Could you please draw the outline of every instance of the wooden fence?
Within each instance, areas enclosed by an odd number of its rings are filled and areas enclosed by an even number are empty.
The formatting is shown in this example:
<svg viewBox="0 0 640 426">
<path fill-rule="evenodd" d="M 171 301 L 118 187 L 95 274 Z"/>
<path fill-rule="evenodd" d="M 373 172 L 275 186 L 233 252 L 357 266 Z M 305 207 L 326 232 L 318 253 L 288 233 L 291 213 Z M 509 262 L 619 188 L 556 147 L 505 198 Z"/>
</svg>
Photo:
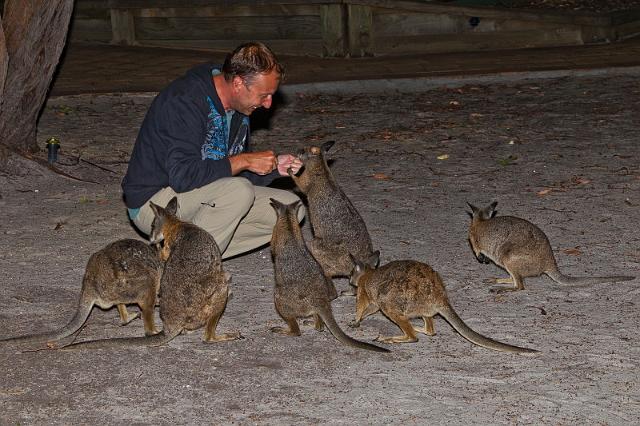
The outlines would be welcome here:
<svg viewBox="0 0 640 426">
<path fill-rule="evenodd" d="M 331 0 L 285 1 L 263 0 L 252 1 L 204 0 L 177 1 L 173 0 L 76 0 L 76 8 L 72 22 L 71 40 L 135 45 L 216 50 L 229 50 L 245 41 L 258 40 L 265 42 L 279 53 L 331 57 L 386 55 L 520 48 L 612 42 L 640 33 L 640 10 L 606 14 L 577 13 L 481 7 L 465 7 L 431 1 L 353 0 Z"/>
</svg>

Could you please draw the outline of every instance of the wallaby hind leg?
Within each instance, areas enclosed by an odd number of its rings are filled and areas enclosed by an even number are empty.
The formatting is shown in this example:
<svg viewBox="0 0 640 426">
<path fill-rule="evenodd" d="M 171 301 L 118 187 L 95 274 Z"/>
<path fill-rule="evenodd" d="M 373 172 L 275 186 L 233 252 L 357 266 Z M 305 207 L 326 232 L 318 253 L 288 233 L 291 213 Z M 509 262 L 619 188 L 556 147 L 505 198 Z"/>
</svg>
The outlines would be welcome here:
<svg viewBox="0 0 640 426">
<path fill-rule="evenodd" d="M 398 336 L 380 336 L 374 340 L 385 343 L 408 343 L 417 342 L 418 339 L 415 333 L 413 326 L 408 318 L 403 316 L 399 314 L 391 315 L 387 315 L 403 332 L 405 334 Z"/>
<path fill-rule="evenodd" d="M 272 327 L 270 331 L 277 333 L 292 336 L 300 336 L 301 334 L 299 326 L 295 317 L 288 318 L 282 317 L 287 322 L 288 328 L 286 329 L 282 327 Z"/>
<path fill-rule="evenodd" d="M 343 243 L 328 243 L 318 237 L 309 242 L 308 246 L 313 256 L 321 265 L 325 274 L 329 277 L 344 276 L 348 276 L 352 266 L 348 251 Z"/>
<path fill-rule="evenodd" d="M 224 310 L 213 314 L 206 324 L 205 329 L 203 341 L 209 343 L 218 342 L 241 339 L 242 337 L 240 332 L 223 333 L 217 335 L 216 332 L 217 325 L 221 317 Z"/>
<path fill-rule="evenodd" d="M 149 304 L 141 304 L 140 306 L 142 313 L 141 318 L 142 316 L 144 327 L 146 337 L 147 336 L 151 336 L 157 334 L 162 330 L 156 328 L 155 325 L 154 314 L 155 316 L 155 303 Z"/>
<path fill-rule="evenodd" d="M 125 304 L 118 304 L 117 307 L 121 320 L 121 324 L 119 325 L 123 326 L 128 324 L 132 321 L 140 316 L 139 313 L 133 314 L 129 313 Z"/>
<path fill-rule="evenodd" d="M 322 332 L 324 329 L 324 323 L 320 316 L 316 314 L 314 314 L 315 325 L 314 326 L 315 330 Z"/>
<path fill-rule="evenodd" d="M 511 277 L 507 278 L 497 279 L 496 282 L 499 283 L 510 284 L 514 285 L 510 287 L 500 286 L 491 287 L 490 292 L 501 293 L 511 291 L 524 290 L 524 279 L 517 273 L 505 265 L 505 267 L 509 273 Z"/>
<path fill-rule="evenodd" d="M 319 315 L 315 314 L 314 314 L 312 319 L 308 319 L 303 321 L 304 326 L 305 325 L 313 325 L 315 329 L 316 330 L 322 332 L 324 329 L 324 323 Z"/>
<path fill-rule="evenodd" d="M 157 292 L 155 288 L 150 288 L 145 296 L 144 300 L 137 302 L 142 312 L 141 316 L 143 320 L 144 328 L 146 336 L 150 336 L 156 334 L 161 331 L 155 327 L 154 314 L 155 316 L 155 308 L 157 300 Z"/>
<path fill-rule="evenodd" d="M 424 322 L 424 324 L 423 328 L 418 328 L 414 327 L 414 331 L 418 333 L 422 333 L 430 336 L 434 336 L 436 334 L 435 330 L 433 317 L 431 317 L 423 316 L 422 318 Z"/>
</svg>

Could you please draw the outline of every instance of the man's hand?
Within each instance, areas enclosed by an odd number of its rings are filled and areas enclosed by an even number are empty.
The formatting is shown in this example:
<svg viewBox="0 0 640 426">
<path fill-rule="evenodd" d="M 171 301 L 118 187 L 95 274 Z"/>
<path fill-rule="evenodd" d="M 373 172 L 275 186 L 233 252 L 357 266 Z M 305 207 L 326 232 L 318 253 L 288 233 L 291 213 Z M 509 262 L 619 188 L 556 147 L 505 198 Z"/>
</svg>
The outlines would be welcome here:
<svg viewBox="0 0 640 426">
<path fill-rule="evenodd" d="M 229 159 L 231 166 L 232 175 L 236 175 L 245 170 L 253 172 L 259 175 L 266 175 L 270 173 L 278 167 L 278 159 L 273 151 L 261 151 L 257 152 L 241 153 L 231 157 Z"/>
<path fill-rule="evenodd" d="M 296 156 L 289 154 L 282 154 L 278 156 L 278 163 L 277 165 L 278 171 L 281 176 L 288 176 L 289 167 L 294 175 L 299 171 L 303 164 L 301 160 Z"/>
</svg>

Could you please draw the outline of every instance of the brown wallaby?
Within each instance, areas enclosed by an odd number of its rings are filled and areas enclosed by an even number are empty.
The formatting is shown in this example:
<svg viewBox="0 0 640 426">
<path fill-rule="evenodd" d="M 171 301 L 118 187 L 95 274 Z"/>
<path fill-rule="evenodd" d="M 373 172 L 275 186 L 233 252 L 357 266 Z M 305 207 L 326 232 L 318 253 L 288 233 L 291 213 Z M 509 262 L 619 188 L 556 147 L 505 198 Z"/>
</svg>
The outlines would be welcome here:
<svg viewBox="0 0 640 426">
<path fill-rule="evenodd" d="M 297 336 L 301 334 L 296 318 L 313 316 L 315 321 L 315 329 L 321 331 L 324 323 L 337 339 L 344 344 L 358 348 L 382 352 L 388 352 L 388 350 L 374 345 L 356 340 L 345 334 L 337 324 L 332 312 L 331 302 L 336 296 L 336 291 L 332 282 L 324 273 L 319 263 L 314 258 L 306 247 L 297 218 L 297 212 L 301 204 L 300 200 L 289 205 L 285 205 L 274 199 L 270 199 L 272 205 L 277 213 L 277 220 L 273 231 L 271 243 L 271 250 L 274 262 L 275 278 L 274 298 L 276 311 L 288 323 L 288 330 L 281 327 L 273 327 L 272 331 L 288 335 Z"/>
<path fill-rule="evenodd" d="M 501 283 L 513 283 L 513 287 L 499 287 L 491 289 L 498 292 L 520 290 L 524 290 L 524 278 L 538 276 L 544 273 L 560 284 L 587 285 L 600 283 L 633 280 L 633 276 L 581 277 L 572 277 L 562 274 L 559 270 L 548 238 L 540 228 L 526 220 L 511 216 L 495 216 L 497 202 L 493 202 L 487 207 L 480 209 L 470 204 L 472 221 L 469 230 L 469 241 L 476 257 L 480 263 L 487 263 L 491 261 L 508 272 L 512 278 L 497 280 Z"/>
<path fill-rule="evenodd" d="M 328 276 L 333 277 L 347 277 L 351 270 L 350 254 L 360 260 L 366 260 L 373 252 L 371 239 L 364 221 L 345 193 L 341 189 L 332 174 L 325 157 L 325 153 L 334 145 L 334 141 L 323 143 L 321 147 L 311 146 L 304 149 L 300 155 L 304 168 L 298 177 L 289 172 L 297 187 L 307 196 L 309 218 L 313 232 L 314 238 L 309 244 L 309 248 Z"/>
<path fill-rule="evenodd" d="M 123 326 L 139 316 L 129 314 L 125 304 L 137 304 L 141 310 L 146 335 L 155 335 L 154 314 L 157 294 L 159 287 L 162 264 L 157 249 L 142 241 L 131 239 L 123 239 L 111 243 L 90 256 L 86 267 L 76 313 L 67 325 L 53 332 L 16 337 L 2 340 L 2 342 L 23 343 L 51 342 L 60 340 L 81 330 L 94 305 L 106 310 L 116 304 Z"/>
<path fill-rule="evenodd" d="M 517 353 L 536 353 L 536 350 L 509 345 L 486 337 L 476 332 L 466 325 L 450 305 L 442 279 L 428 264 L 410 260 L 393 261 L 383 266 L 375 268 L 379 260 L 377 252 L 364 263 L 354 258 L 352 259 L 354 266 L 350 279 L 357 288 L 356 311 L 356 318 L 354 326 L 358 326 L 362 319 L 380 310 L 403 331 L 404 335 L 388 337 L 380 337 L 376 340 L 387 343 L 404 343 L 417 341 L 416 331 L 430 336 L 435 335 L 433 316 L 439 314 L 447 320 L 459 334 L 472 343 L 493 350 Z M 422 318 L 425 324 L 422 329 L 415 328 L 410 321 L 413 318 Z"/>
<path fill-rule="evenodd" d="M 194 330 L 205 325 L 204 342 L 213 342 L 237 339 L 241 337 L 239 332 L 216 335 L 216 326 L 227 304 L 229 278 L 223 271 L 220 251 L 213 237 L 203 229 L 193 224 L 179 220 L 176 215 L 178 207 L 177 198 L 173 197 L 164 209 L 152 203 L 151 207 L 155 215 L 149 240 L 155 244 L 164 240 L 161 257 L 165 262 L 160 284 L 160 315 L 164 329 L 158 334 L 146 337 L 109 339 L 81 342 L 65 347 L 65 349 L 88 348 L 109 348 L 127 346 L 158 346 L 170 341 L 183 331 Z"/>
</svg>

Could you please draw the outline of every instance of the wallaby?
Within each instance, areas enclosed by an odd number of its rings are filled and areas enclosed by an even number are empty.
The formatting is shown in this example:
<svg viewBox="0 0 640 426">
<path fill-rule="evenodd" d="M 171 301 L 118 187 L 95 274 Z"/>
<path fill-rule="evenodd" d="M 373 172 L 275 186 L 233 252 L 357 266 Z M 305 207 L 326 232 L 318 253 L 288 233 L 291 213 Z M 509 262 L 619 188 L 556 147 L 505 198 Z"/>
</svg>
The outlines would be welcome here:
<svg viewBox="0 0 640 426">
<path fill-rule="evenodd" d="M 492 261 L 510 274 L 511 279 L 499 279 L 498 283 L 512 283 L 513 287 L 496 287 L 491 290 L 499 292 L 520 290 L 524 290 L 524 278 L 538 276 L 544 273 L 560 284 L 587 285 L 600 283 L 633 280 L 633 276 L 581 277 L 572 277 L 562 274 L 559 270 L 548 238 L 540 228 L 526 220 L 511 216 L 495 216 L 497 202 L 493 202 L 487 207 L 480 209 L 468 203 L 472 211 L 470 215 L 472 219 L 469 231 L 469 242 L 478 261 L 482 263 L 488 263 Z"/>
<path fill-rule="evenodd" d="M 273 232 L 271 242 L 271 251 L 274 263 L 275 279 L 274 298 L 276 311 L 288 323 L 288 330 L 281 327 L 273 327 L 272 331 L 297 337 L 301 334 L 297 318 L 313 316 L 315 321 L 315 329 L 321 331 L 325 323 L 331 333 L 342 343 L 353 347 L 381 352 L 388 352 L 388 350 L 374 345 L 356 340 L 345 334 L 337 324 L 332 312 L 331 302 L 336 296 L 336 290 L 331 280 L 324 273 L 320 265 L 306 247 L 297 218 L 297 212 L 302 202 L 297 201 L 289 205 L 285 205 L 274 199 L 269 199 L 277 214 L 277 219 Z"/>
<path fill-rule="evenodd" d="M 366 260 L 373 252 L 371 239 L 364 221 L 345 193 L 341 189 L 332 174 L 325 157 L 325 153 L 334 145 L 335 141 L 330 141 L 319 146 L 309 146 L 299 154 L 303 164 L 302 172 L 297 177 L 289 170 L 289 174 L 297 186 L 306 196 L 308 204 L 308 211 L 314 238 L 309 244 L 309 248 L 328 276 L 333 277 L 348 277 L 351 270 L 350 254 L 360 260 Z"/>
<path fill-rule="evenodd" d="M 393 261 L 378 268 L 379 255 L 375 253 L 365 262 L 352 258 L 354 266 L 350 279 L 357 288 L 356 303 L 356 319 L 353 325 L 357 327 L 364 318 L 380 310 L 403 331 L 404 335 L 388 337 L 380 337 L 376 340 L 387 343 L 405 343 L 418 341 L 416 332 L 423 333 L 431 336 L 435 335 L 433 316 L 439 314 L 449 322 L 457 332 L 470 342 L 485 348 L 498 351 L 518 353 L 536 353 L 536 350 L 509 345 L 486 337 L 476 332 L 466 325 L 450 305 L 442 279 L 428 264 L 410 260 Z M 424 322 L 423 328 L 415 328 L 410 321 L 413 318 L 421 318 Z"/>
<path fill-rule="evenodd" d="M 178 207 L 177 197 L 173 197 L 165 208 L 150 203 L 155 216 L 152 226 L 150 238 L 151 243 L 157 244 L 164 240 L 160 258 L 165 262 L 160 284 L 160 315 L 164 329 L 156 335 L 136 338 L 119 338 L 81 342 L 65 347 L 65 349 L 106 348 L 129 346 L 158 346 L 168 342 L 184 331 L 195 330 L 205 325 L 204 342 L 226 341 L 241 338 L 239 332 L 216 335 L 216 326 L 227 304 L 229 276 L 223 271 L 220 251 L 213 237 L 203 229 L 193 224 L 181 221 L 176 215 Z"/>
<path fill-rule="evenodd" d="M 94 305 L 106 310 L 116 304 L 123 326 L 139 316 L 131 315 L 127 310 L 126 304 L 137 304 L 141 310 L 146 336 L 157 333 L 154 324 L 154 313 L 162 266 L 157 249 L 140 240 L 130 239 L 123 239 L 111 243 L 90 256 L 86 267 L 76 313 L 67 325 L 57 330 L 47 333 L 22 336 L 2 340 L 2 342 L 23 343 L 52 342 L 60 340 L 77 332 L 83 327 Z"/>
</svg>

